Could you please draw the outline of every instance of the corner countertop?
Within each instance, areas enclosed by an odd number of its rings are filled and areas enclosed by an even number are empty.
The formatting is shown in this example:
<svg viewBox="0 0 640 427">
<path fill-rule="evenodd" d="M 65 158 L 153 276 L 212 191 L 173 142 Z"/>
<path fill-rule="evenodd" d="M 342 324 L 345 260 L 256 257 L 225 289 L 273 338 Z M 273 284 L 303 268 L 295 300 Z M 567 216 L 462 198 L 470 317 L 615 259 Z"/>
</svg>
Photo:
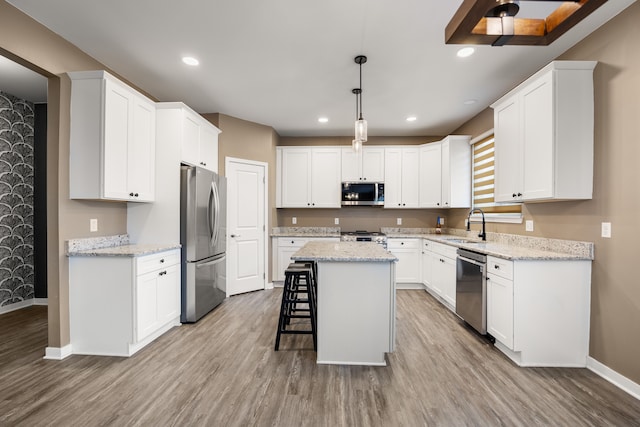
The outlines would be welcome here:
<svg viewBox="0 0 640 427">
<path fill-rule="evenodd" d="M 341 229 L 338 227 L 274 227 L 271 233 L 271 237 L 340 237 L 340 233 Z"/>
<path fill-rule="evenodd" d="M 178 243 L 168 244 L 130 244 L 129 239 L 129 235 L 125 235 L 105 236 L 90 238 L 71 239 L 66 242 L 66 252 L 68 257 L 96 257 L 100 256 L 117 257 L 135 257 L 158 253 L 174 249 L 178 249 L 182 246 Z"/>
<path fill-rule="evenodd" d="M 339 262 L 394 262 L 398 260 L 394 255 L 382 248 L 379 244 L 370 242 L 309 242 L 291 256 L 291 259 L 296 261 Z"/>
<path fill-rule="evenodd" d="M 509 260 L 594 260 L 594 245 L 590 242 L 585 242 L 534 237 L 494 233 L 487 233 L 487 241 L 482 241 L 476 237 L 477 231 L 469 233 L 463 230 L 450 230 L 455 234 L 434 234 L 430 230 L 393 228 L 395 229 L 381 229 L 390 238 L 421 238 L 456 247 L 470 250 L 476 252 Z"/>
</svg>

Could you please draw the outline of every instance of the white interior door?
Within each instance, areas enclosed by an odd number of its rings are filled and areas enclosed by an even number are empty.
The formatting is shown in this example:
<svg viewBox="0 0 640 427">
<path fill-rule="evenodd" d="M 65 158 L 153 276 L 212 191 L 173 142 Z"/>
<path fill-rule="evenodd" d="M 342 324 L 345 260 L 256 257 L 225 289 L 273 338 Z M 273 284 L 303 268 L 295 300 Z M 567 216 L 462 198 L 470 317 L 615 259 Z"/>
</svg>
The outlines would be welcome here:
<svg viewBox="0 0 640 427">
<path fill-rule="evenodd" d="M 229 238 L 227 248 L 227 296 L 266 288 L 265 255 L 266 230 L 265 207 L 266 195 L 265 186 L 266 164 L 238 159 L 226 158 L 227 202 L 228 228 Z"/>
</svg>

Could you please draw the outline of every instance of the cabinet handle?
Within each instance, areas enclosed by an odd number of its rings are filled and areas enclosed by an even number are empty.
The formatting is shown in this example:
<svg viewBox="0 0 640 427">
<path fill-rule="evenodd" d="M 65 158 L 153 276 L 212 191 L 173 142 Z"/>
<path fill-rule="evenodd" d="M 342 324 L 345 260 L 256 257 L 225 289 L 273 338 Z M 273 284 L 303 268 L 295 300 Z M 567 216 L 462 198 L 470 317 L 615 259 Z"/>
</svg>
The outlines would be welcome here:
<svg viewBox="0 0 640 427">
<path fill-rule="evenodd" d="M 488 277 L 487 275 L 486 280 L 489 281 L 490 279 L 489 275 Z"/>
<path fill-rule="evenodd" d="M 139 194 L 137 193 L 134 194 L 135 197 L 139 197 Z"/>
<path fill-rule="evenodd" d="M 517 193 L 517 196 L 520 197 L 522 196 L 522 193 L 518 192 L 520 193 Z"/>
<path fill-rule="evenodd" d="M 130 192 L 132 193 L 129 193 L 129 196 L 132 197 L 134 196 L 134 193 Z"/>
<path fill-rule="evenodd" d="M 440 259 L 440 262 L 444 263 L 445 261 L 442 259 Z"/>
<path fill-rule="evenodd" d="M 516 197 L 516 193 L 512 193 L 512 197 L 515 198 Z"/>
<path fill-rule="evenodd" d="M 233 234 L 231 234 L 230 237 L 232 238 L 241 237 L 241 235 Z"/>
<path fill-rule="evenodd" d="M 499 270 L 500 269 L 499 265 L 494 265 L 494 269 Z"/>
<path fill-rule="evenodd" d="M 159 276 L 162 276 L 167 274 L 167 271 L 166 270 L 164 271 L 159 272 Z"/>
</svg>

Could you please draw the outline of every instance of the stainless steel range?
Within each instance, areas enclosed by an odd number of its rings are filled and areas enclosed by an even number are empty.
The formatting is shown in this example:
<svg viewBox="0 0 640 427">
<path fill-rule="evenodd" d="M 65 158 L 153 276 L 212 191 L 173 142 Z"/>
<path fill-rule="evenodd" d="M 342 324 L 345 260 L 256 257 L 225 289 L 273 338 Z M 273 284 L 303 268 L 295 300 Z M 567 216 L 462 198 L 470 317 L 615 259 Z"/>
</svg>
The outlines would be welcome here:
<svg viewBox="0 0 640 427">
<path fill-rule="evenodd" d="M 341 232 L 341 241 L 349 241 L 353 242 L 357 241 L 368 242 L 372 242 L 380 244 L 384 249 L 387 249 L 387 238 L 384 233 L 376 232 L 370 232 L 362 230 L 358 230 L 353 232 Z"/>
</svg>

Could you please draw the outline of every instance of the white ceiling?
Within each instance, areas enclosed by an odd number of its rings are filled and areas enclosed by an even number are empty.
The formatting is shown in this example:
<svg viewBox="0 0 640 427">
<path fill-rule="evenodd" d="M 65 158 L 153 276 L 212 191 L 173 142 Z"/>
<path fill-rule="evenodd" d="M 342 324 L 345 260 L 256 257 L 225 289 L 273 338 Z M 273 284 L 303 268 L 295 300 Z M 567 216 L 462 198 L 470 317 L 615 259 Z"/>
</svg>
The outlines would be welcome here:
<svg viewBox="0 0 640 427">
<path fill-rule="evenodd" d="M 42 103 L 47 101 L 47 79 L 41 75 L 30 70 L 0 55 L 0 90 L 22 99 L 37 103 Z"/>
<path fill-rule="evenodd" d="M 362 53 L 370 58 L 363 66 L 363 113 L 369 124 L 369 135 L 446 135 L 635 1 L 631 0 L 610 0 L 593 14 L 548 47 L 478 46 L 475 55 L 462 59 L 455 55 L 460 46 L 444 44 L 444 29 L 463 0 L 328 0 L 312 2 L 297 0 L 108 0 L 8 0 L 8 1 L 149 93 L 163 101 L 183 101 L 200 113 L 217 112 L 272 126 L 281 136 L 322 136 L 351 135 L 355 115 L 355 97 L 350 90 L 358 86 L 358 67 L 352 59 Z M 558 5 L 556 1 L 522 1 L 520 17 L 544 17 Z M 182 55 L 198 57 L 201 65 L 192 69 L 181 62 Z M 329 118 L 327 125 L 316 122 L 321 115 Z M 405 122 L 408 115 L 418 116 L 414 123 Z M 473 105 L 464 105 L 466 100 L 477 100 Z"/>
</svg>

